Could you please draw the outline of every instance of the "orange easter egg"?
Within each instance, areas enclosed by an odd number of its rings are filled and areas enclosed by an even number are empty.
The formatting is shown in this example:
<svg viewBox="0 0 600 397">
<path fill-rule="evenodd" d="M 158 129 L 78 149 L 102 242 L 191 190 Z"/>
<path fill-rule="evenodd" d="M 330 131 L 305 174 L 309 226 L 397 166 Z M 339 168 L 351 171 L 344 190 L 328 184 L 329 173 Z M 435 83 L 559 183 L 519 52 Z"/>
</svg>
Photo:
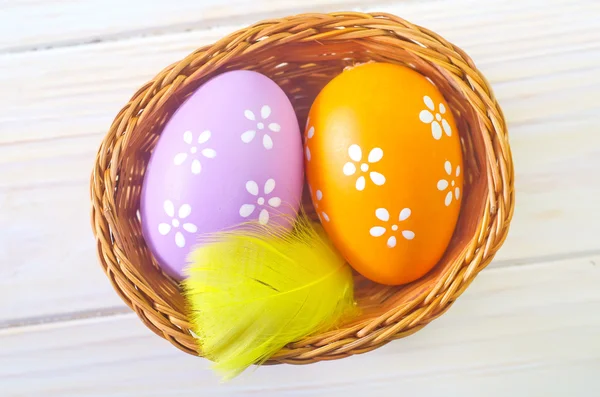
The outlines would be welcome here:
<svg viewBox="0 0 600 397">
<path fill-rule="evenodd" d="M 451 239 L 459 215 L 463 186 L 463 167 L 460 140 L 454 118 L 444 98 L 437 88 L 421 74 L 406 67 L 383 63 L 369 63 L 345 71 L 335 78 L 320 92 L 310 111 L 305 134 L 305 154 L 306 174 L 314 205 L 328 235 L 350 265 L 367 278 L 383 284 L 396 285 L 410 282 L 423 276 L 441 259 Z"/>
</svg>

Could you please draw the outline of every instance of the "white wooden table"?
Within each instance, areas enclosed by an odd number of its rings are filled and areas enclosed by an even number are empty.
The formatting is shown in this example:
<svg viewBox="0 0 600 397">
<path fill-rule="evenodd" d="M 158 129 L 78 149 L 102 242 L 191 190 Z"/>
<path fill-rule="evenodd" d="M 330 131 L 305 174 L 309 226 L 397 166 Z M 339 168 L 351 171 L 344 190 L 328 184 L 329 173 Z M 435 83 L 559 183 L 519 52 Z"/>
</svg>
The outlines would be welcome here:
<svg viewBox="0 0 600 397">
<path fill-rule="evenodd" d="M 1 0 L 0 5 L 0 397 L 9 396 L 373 396 L 600 396 L 600 75 L 600 3 L 596 0 L 433 0 L 357 1 L 335 0 Z M 509 238 L 492 265 L 485 270 L 446 315 L 413 336 L 389 344 L 373 352 L 341 360 L 304 366 L 268 366 L 221 386 L 205 360 L 183 354 L 145 328 L 115 294 L 98 265 L 89 222 L 88 181 L 97 147 L 116 113 L 138 87 L 164 67 L 229 32 L 260 19 L 309 11 L 358 10 L 388 11 L 434 30 L 467 51 L 491 82 L 508 120 L 516 170 L 517 207 Z"/>
</svg>

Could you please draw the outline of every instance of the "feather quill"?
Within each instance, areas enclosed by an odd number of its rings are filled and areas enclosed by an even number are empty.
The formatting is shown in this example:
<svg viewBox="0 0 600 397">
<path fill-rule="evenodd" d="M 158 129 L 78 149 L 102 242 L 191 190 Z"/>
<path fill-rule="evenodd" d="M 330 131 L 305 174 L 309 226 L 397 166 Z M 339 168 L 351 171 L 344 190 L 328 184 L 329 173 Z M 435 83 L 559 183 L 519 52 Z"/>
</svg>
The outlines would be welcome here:
<svg viewBox="0 0 600 397">
<path fill-rule="evenodd" d="M 191 252 L 187 278 L 184 282 L 184 289 L 191 311 L 191 318 L 202 354 L 214 362 L 213 368 L 226 380 L 235 377 L 253 364 L 261 364 L 286 345 L 311 334 L 329 329 L 356 313 L 353 290 L 353 279 L 351 269 L 329 241 L 320 225 L 313 222 L 302 212 L 298 217 L 293 232 L 281 226 L 264 226 L 257 223 L 246 224 L 235 230 L 221 232 L 208 236 L 203 245 Z"/>
</svg>

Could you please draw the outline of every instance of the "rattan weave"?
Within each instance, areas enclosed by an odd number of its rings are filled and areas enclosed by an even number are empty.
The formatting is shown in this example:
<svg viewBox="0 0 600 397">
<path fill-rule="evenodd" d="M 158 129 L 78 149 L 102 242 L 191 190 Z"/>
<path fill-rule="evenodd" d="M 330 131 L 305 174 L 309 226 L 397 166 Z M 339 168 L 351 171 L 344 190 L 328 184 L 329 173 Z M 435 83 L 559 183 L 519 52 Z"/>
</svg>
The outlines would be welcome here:
<svg viewBox="0 0 600 397">
<path fill-rule="evenodd" d="M 261 22 L 231 34 L 211 45 L 203 47 L 165 69 L 137 91 L 116 117 L 99 149 L 91 180 L 92 224 L 101 265 L 116 291 L 150 329 L 186 353 L 199 354 L 185 312 L 185 304 L 177 284 L 159 270 L 142 237 L 138 213 L 141 185 L 146 164 L 164 123 L 187 96 L 209 78 L 226 70 L 249 69 L 258 71 L 270 77 L 284 89 L 295 107 L 300 123 L 304 125 L 308 109 L 320 89 L 346 67 L 369 61 L 389 62 L 410 66 L 431 79 L 443 93 L 457 120 L 465 162 L 465 190 L 460 219 L 450 247 L 437 267 L 422 279 L 402 287 L 382 286 L 356 276 L 356 289 L 362 317 L 340 328 L 290 344 L 274 356 L 269 363 L 282 362 L 299 364 L 340 358 L 372 350 L 392 340 L 410 335 L 444 313 L 464 291 L 482 269 L 488 265 L 506 237 L 514 206 L 514 174 L 505 120 L 489 85 L 467 54 L 435 33 L 392 15 L 343 12 L 328 14 L 306 14 Z"/>
</svg>

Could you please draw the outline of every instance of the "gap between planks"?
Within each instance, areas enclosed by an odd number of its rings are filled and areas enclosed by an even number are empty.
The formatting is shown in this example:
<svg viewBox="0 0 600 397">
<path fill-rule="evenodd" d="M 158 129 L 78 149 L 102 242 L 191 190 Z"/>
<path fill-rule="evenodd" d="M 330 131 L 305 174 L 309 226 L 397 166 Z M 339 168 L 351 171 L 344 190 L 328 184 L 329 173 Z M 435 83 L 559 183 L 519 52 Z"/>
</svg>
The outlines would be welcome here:
<svg viewBox="0 0 600 397">
<path fill-rule="evenodd" d="M 225 25 L 252 24 L 260 21 L 280 18 L 290 15 L 312 12 L 320 12 L 325 13 L 343 10 L 352 11 L 365 4 L 364 0 L 360 0 L 337 2 L 328 2 L 324 0 L 304 0 L 304 5 L 298 6 L 299 1 L 292 0 L 289 7 L 273 10 L 264 6 L 255 11 L 241 14 L 234 11 L 230 14 L 174 23 L 166 26 L 158 25 L 144 28 L 127 30 L 126 26 L 122 26 L 120 31 L 112 33 L 103 33 L 80 38 L 74 38 L 59 40 L 52 42 L 42 42 L 37 44 L 7 47 L 0 49 L 0 55 L 42 51 L 110 42 L 135 38 L 145 38 L 167 34 L 210 30 Z M 390 4 L 398 3 L 398 0 L 377 0 L 378 6 L 384 6 Z M 101 7 L 103 3 L 97 3 Z"/>
<path fill-rule="evenodd" d="M 235 26 L 227 25 L 216 30 L 172 34 L 143 39 L 134 39 L 61 51 L 36 54 L 23 54 L 0 58 L 0 68 L 8 71 L 0 82 L 6 84 L 9 93 L 5 101 L 0 100 L 4 111 L 0 113 L 0 130 L 6 130 L 0 137 L 0 148 L 24 142 L 39 142 L 51 135 L 64 137 L 89 135 L 90 124 L 103 126 L 94 130 L 93 134 L 100 134 L 108 128 L 113 117 L 136 89 L 173 61 L 185 57 L 196 47 L 215 41 L 234 30 Z M 534 92 L 539 98 L 539 87 L 555 88 L 553 84 L 531 86 L 536 80 L 549 79 L 549 84 L 559 79 L 560 73 L 567 73 L 570 81 L 578 71 L 587 76 L 585 87 L 581 78 L 568 86 L 570 90 L 598 85 L 600 81 L 593 72 L 600 66 L 599 50 L 600 32 L 593 29 L 594 15 L 571 14 L 566 26 L 556 26 L 556 22 L 565 18 L 551 17 L 550 8 L 540 19 L 544 25 L 530 26 L 517 18 L 508 20 L 500 18 L 490 21 L 491 25 L 480 32 L 490 43 L 482 42 L 482 38 L 471 33 L 478 26 L 469 20 L 460 24 L 453 20 L 433 22 L 428 15 L 419 16 L 413 5 L 405 9 L 415 14 L 415 18 L 443 34 L 467 51 L 492 84 L 499 95 L 502 91 L 504 82 L 514 88 L 519 80 L 528 80 L 525 84 L 530 90 L 520 90 L 521 97 L 498 95 L 499 100 L 508 107 L 512 99 L 525 99 Z M 519 126 L 520 120 L 512 116 L 507 108 L 507 116 L 512 127 Z M 564 54 L 572 51 L 568 64 L 564 60 Z M 90 76 L 101 76 L 101 85 Z M 133 68 L 123 66 L 123 62 L 137 65 Z M 585 101 L 585 106 L 592 106 L 594 101 Z M 47 65 L 44 71 L 39 68 L 39 64 Z M 388 11 L 401 11 L 395 8 Z"/>
<path fill-rule="evenodd" d="M 102 132 L 134 89 L 161 68 L 163 63 L 184 56 L 196 46 L 213 40 L 232 27 L 216 31 L 169 35 L 61 50 L 0 57 L 0 67 L 8 93 L 6 101 L 0 101 L 0 142 L 33 138 L 26 144 L 0 146 L 0 208 L 0 221 L 5 227 L 0 236 L 0 281 L 1 320 L 17 323 L 22 318 L 37 321 L 45 316 L 63 316 L 56 312 L 85 314 L 99 307 L 118 307 L 122 302 L 113 291 L 98 265 L 89 225 L 89 176 Z M 580 12 L 575 4 L 560 18 L 555 17 L 566 8 L 550 5 L 537 13 L 538 18 L 530 22 L 522 14 L 506 12 L 508 1 L 495 1 L 487 14 L 480 5 L 454 19 L 455 7 L 441 1 L 426 14 L 415 2 L 404 2 L 389 11 L 413 17 L 466 47 L 492 83 L 508 119 L 517 175 L 517 206 L 509 237 L 492 266 L 518 264 L 522 258 L 549 258 L 569 252 L 590 252 L 598 247 L 597 236 L 600 229 L 594 198 L 600 194 L 600 187 L 595 176 L 600 168 L 595 116 L 598 110 L 598 75 L 594 73 L 600 65 L 600 53 L 597 49 L 598 30 L 591 25 L 599 14 L 593 9 Z M 72 134 L 73 139 L 43 140 L 53 134 Z M 57 214 L 63 221 L 56 225 L 49 213 Z M 47 297 L 44 301 L 37 300 L 36 294 Z M 582 29 L 588 29 L 590 34 L 580 35 Z M 452 5 L 469 3 L 458 0 Z"/>
<path fill-rule="evenodd" d="M 0 338 L 4 335 L 14 333 L 36 331 L 50 327 L 62 327 L 71 324 L 93 321 L 104 318 L 119 316 L 137 316 L 127 305 L 123 304 L 123 306 L 107 307 L 42 316 L 0 321 Z M 569 263 L 574 261 L 589 264 L 600 269 L 600 250 L 595 251 L 579 252 L 535 258 L 512 260 L 495 261 L 482 271 L 490 276 L 499 271 L 514 267 L 528 271 L 527 267 L 535 267 L 542 268 L 545 266 L 555 266 L 559 263 L 564 263 L 565 267 Z M 481 272 L 477 277 L 481 277 Z"/>
<path fill-rule="evenodd" d="M 143 38 L 175 33 L 192 32 L 211 29 L 226 25 L 246 25 L 258 22 L 302 13 L 317 12 L 322 13 L 348 11 L 369 12 L 386 12 L 390 5 L 403 5 L 420 11 L 420 14 L 429 14 L 434 18 L 454 19 L 476 17 L 483 20 L 489 15 L 481 13 L 479 7 L 474 7 L 478 2 L 471 0 L 454 1 L 453 7 L 440 7 L 440 0 L 428 0 L 419 2 L 415 0 L 378 0 L 375 6 L 371 5 L 365 6 L 365 1 L 355 0 L 305 0 L 303 6 L 298 6 L 299 0 L 288 0 L 280 3 L 289 3 L 289 5 L 273 7 L 273 3 L 247 0 L 257 7 L 250 12 L 245 12 L 245 1 L 231 8 L 242 8 L 227 14 L 213 6 L 187 6 L 194 8 L 193 12 L 184 7 L 182 12 L 177 9 L 179 2 L 173 2 L 168 9 L 163 11 L 172 20 L 169 25 L 158 24 L 151 26 L 136 28 L 130 27 L 147 22 L 137 20 L 135 15 L 125 23 L 118 19 L 110 22 L 103 32 L 86 31 L 87 27 L 83 26 L 83 33 L 78 34 L 63 32 L 68 38 L 58 38 L 48 42 L 44 41 L 21 45 L 8 45 L 0 40 L 0 55 L 44 51 L 55 49 L 110 42 L 135 38 Z M 538 12 L 539 4 L 533 1 L 525 1 L 515 4 L 505 0 L 492 3 L 494 15 L 511 15 L 511 17 L 531 19 L 531 12 Z M 543 11 L 550 10 L 554 13 L 567 14 L 564 10 L 573 8 L 570 0 L 553 0 Z M 94 18 L 102 18 L 103 8 L 109 6 L 103 1 L 91 0 L 91 8 L 98 7 L 97 11 L 79 15 L 79 20 L 85 20 L 88 15 L 94 15 Z M 202 11 L 213 11 L 216 15 L 209 14 L 201 19 L 186 20 L 190 14 L 197 13 L 202 15 Z M 50 27 L 50 37 L 55 33 L 60 34 L 61 27 L 57 28 Z M 107 12 L 104 17 L 107 21 L 118 15 Z M 411 9 L 408 14 L 398 13 L 400 17 L 411 19 Z M 72 15 L 65 16 L 73 18 L 79 11 L 70 10 Z M 52 6 L 52 1 L 48 0 L 44 5 L 48 7 Z M 10 19 L 10 13 L 5 11 L 6 19 Z M 35 23 L 35 17 L 30 19 L 29 23 Z M 40 25 L 48 22 L 41 18 Z M 598 6 L 590 3 L 589 8 Z M 157 7 L 152 5 L 145 5 L 149 7 Z M 135 10 L 136 4 L 131 5 Z M 189 2 L 183 0 L 184 5 Z"/>
<path fill-rule="evenodd" d="M 339 360 L 302 366 L 281 365 L 261 367 L 223 386 L 209 369 L 208 361 L 182 353 L 146 328 L 133 314 L 119 315 L 0 331 L 0 382 L 8 395 L 81 396 L 115 397 L 127 395 L 144 396 L 168 395 L 187 396 L 207 395 L 236 396 L 244 395 L 281 396 L 323 395 L 334 396 L 366 395 L 373 396 L 389 396 L 402 389 L 404 394 L 480 396 L 482 388 L 488 396 L 570 396 L 597 395 L 600 390 L 597 374 L 600 367 L 600 344 L 596 343 L 600 327 L 600 291 L 596 287 L 600 280 L 599 256 L 548 263 L 539 263 L 521 268 L 505 268 L 482 272 L 448 312 L 412 336 L 401 339 L 368 353 Z"/>
</svg>

